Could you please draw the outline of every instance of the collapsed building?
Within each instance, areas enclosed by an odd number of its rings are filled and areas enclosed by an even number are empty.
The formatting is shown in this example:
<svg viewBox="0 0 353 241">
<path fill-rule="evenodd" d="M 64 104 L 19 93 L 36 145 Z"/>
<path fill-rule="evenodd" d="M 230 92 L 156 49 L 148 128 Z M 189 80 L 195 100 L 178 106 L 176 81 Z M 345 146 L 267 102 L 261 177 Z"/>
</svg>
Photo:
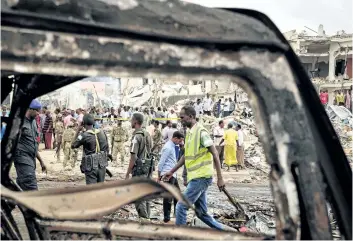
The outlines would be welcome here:
<svg viewBox="0 0 353 241">
<path fill-rule="evenodd" d="M 328 90 L 329 96 L 329 104 L 332 104 L 334 92 L 336 90 L 347 90 L 351 88 L 352 84 L 352 34 L 348 34 L 342 30 L 333 35 L 326 35 L 323 25 L 320 25 L 316 31 L 306 27 L 307 30 L 300 31 L 294 30 L 283 33 L 284 35 L 301 61 L 304 68 L 312 80 L 318 92 L 323 89 Z M 314 35 L 310 33 L 315 33 Z"/>
</svg>

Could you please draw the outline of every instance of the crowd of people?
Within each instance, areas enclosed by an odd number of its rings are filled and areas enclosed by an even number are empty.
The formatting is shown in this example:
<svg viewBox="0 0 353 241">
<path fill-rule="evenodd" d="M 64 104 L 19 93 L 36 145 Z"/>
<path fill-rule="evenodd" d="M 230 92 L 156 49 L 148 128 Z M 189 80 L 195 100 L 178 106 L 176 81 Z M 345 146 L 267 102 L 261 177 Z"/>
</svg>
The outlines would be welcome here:
<svg viewBox="0 0 353 241">
<path fill-rule="evenodd" d="M 244 168 L 243 155 L 243 145 L 244 141 L 240 123 L 227 123 L 227 130 L 223 120 L 211 131 L 205 129 L 199 119 L 200 115 L 214 115 L 212 108 L 220 103 L 213 103 L 208 94 L 202 103 L 198 99 L 195 104 L 185 106 L 177 113 L 174 108 L 150 107 L 133 108 L 126 106 L 121 106 L 115 110 L 114 108 L 96 108 L 71 110 L 66 108 L 56 109 L 52 112 L 46 107 L 42 107 L 39 101 L 33 100 L 26 114 L 25 122 L 21 131 L 19 146 L 14 158 L 17 175 L 17 182 L 23 190 L 38 190 L 35 169 L 35 159 L 38 159 L 43 171 L 48 170 L 39 153 L 38 146 L 42 142 L 46 150 L 55 149 L 56 161 L 61 163 L 60 152 L 64 152 L 63 168 L 70 170 L 76 166 L 78 155 L 78 149 L 82 148 L 82 158 L 80 162 L 80 170 L 85 175 L 86 185 L 105 181 L 106 172 L 109 176 L 108 160 L 112 160 L 112 166 L 119 166 L 118 158 L 123 169 L 127 154 L 130 154 L 125 179 L 138 176 L 152 178 L 153 170 L 157 171 L 157 182 L 166 182 L 179 188 L 177 170 L 183 166 L 182 180 L 186 188 L 185 195 L 196 207 L 199 211 L 199 218 L 211 227 L 222 229 L 222 226 L 207 214 L 206 192 L 212 181 L 214 167 L 217 173 L 217 184 L 221 190 L 224 186 L 221 169 L 233 167 Z M 174 209 L 177 225 L 186 224 L 186 205 L 174 202 Z M 150 218 L 149 202 L 145 201 L 135 202 L 136 210 L 141 218 Z M 164 222 L 170 222 L 173 199 L 165 198 L 163 202 Z M 227 99 L 223 110 L 225 116 L 236 107 L 230 104 L 231 100 Z M 108 135 L 104 130 L 105 125 L 112 125 L 113 129 Z M 128 120 L 133 131 L 131 136 L 130 129 L 126 126 Z M 126 153 L 126 144 L 130 141 L 130 150 Z"/>
<path fill-rule="evenodd" d="M 352 89 L 348 89 L 350 90 L 335 90 L 334 92 L 333 105 L 343 106 L 352 112 L 352 92 L 351 94 Z M 329 94 L 327 89 L 322 89 L 324 90 L 320 90 L 320 94 L 319 95 L 321 103 L 322 103 L 326 108 L 329 102 Z"/>
</svg>

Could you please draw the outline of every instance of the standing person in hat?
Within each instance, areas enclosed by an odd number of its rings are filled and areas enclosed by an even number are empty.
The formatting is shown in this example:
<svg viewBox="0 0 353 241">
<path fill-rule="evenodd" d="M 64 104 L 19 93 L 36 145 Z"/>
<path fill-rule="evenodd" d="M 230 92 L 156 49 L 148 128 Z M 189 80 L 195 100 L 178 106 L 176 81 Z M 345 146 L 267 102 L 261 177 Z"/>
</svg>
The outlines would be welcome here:
<svg viewBox="0 0 353 241">
<path fill-rule="evenodd" d="M 17 175 L 17 182 L 21 189 L 25 191 L 30 190 L 38 190 L 36 175 L 36 158 L 37 158 L 42 168 L 43 173 L 47 171 L 46 167 L 40 156 L 38 152 L 38 146 L 39 144 L 37 140 L 38 135 L 39 135 L 35 118 L 38 114 L 41 108 L 41 103 L 37 100 L 33 100 L 30 105 L 26 113 L 22 127 L 20 132 L 20 136 L 14 156 L 14 163 Z"/>
<path fill-rule="evenodd" d="M 102 131 L 93 128 L 94 122 L 94 117 L 89 114 L 84 115 L 82 124 L 78 127 L 74 139 L 75 140 L 70 147 L 73 149 L 83 146 L 83 155 L 81 165 L 81 172 L 85 174 L 86 184 L 92 184 L 100 182 L 104 182 L 105 178 L 106 168 L 108 165 L 107 155 L 109 154 L 109 147 L 107 138 L 106 134 Z M 81 133 L 84 127 L 85 132 Z"/>
</svg>

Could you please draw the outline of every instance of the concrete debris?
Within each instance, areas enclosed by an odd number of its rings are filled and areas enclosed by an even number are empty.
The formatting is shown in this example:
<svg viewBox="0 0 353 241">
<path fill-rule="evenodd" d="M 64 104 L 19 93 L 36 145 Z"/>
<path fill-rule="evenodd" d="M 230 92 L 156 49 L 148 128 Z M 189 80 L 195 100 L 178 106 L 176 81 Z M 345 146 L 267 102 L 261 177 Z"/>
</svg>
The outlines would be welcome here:
<svg viewBox="0 0 353 241">
<path fill-rule="evenodd" d="M 353 125 L 353 116 L 351 112 L 346 108 L 342 106 L 328 106 L 327 111 L 327 113 L 339 138 L 344 151 L 349 161 L 351 162 L 353 161 L 352 154 L 352 148 L 353 144 L 352 140 L 353 132 L 352 133 Z"/>
</svg>

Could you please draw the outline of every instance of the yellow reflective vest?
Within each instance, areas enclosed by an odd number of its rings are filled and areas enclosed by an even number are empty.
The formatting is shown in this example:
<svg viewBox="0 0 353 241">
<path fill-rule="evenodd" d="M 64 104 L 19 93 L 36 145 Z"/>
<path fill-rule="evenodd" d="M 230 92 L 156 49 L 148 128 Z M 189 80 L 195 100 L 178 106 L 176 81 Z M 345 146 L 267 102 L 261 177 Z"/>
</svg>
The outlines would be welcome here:
<svg viewBox="0 0 353 241">
<path fill-rule="evenodd" d="M 187 178 L 188 182 L 193 179 L 200 178 L 209 178 L 213 176 L 213 158 L 212 153 L 209 152 L 207 148 L 201 146 L 201 131 L 207 131 L 201 124 L 197 123 L 186 135 L 185 152 L 184 157 L 185 155 L 185 164 L 187 171 Z"/>
</svg>

